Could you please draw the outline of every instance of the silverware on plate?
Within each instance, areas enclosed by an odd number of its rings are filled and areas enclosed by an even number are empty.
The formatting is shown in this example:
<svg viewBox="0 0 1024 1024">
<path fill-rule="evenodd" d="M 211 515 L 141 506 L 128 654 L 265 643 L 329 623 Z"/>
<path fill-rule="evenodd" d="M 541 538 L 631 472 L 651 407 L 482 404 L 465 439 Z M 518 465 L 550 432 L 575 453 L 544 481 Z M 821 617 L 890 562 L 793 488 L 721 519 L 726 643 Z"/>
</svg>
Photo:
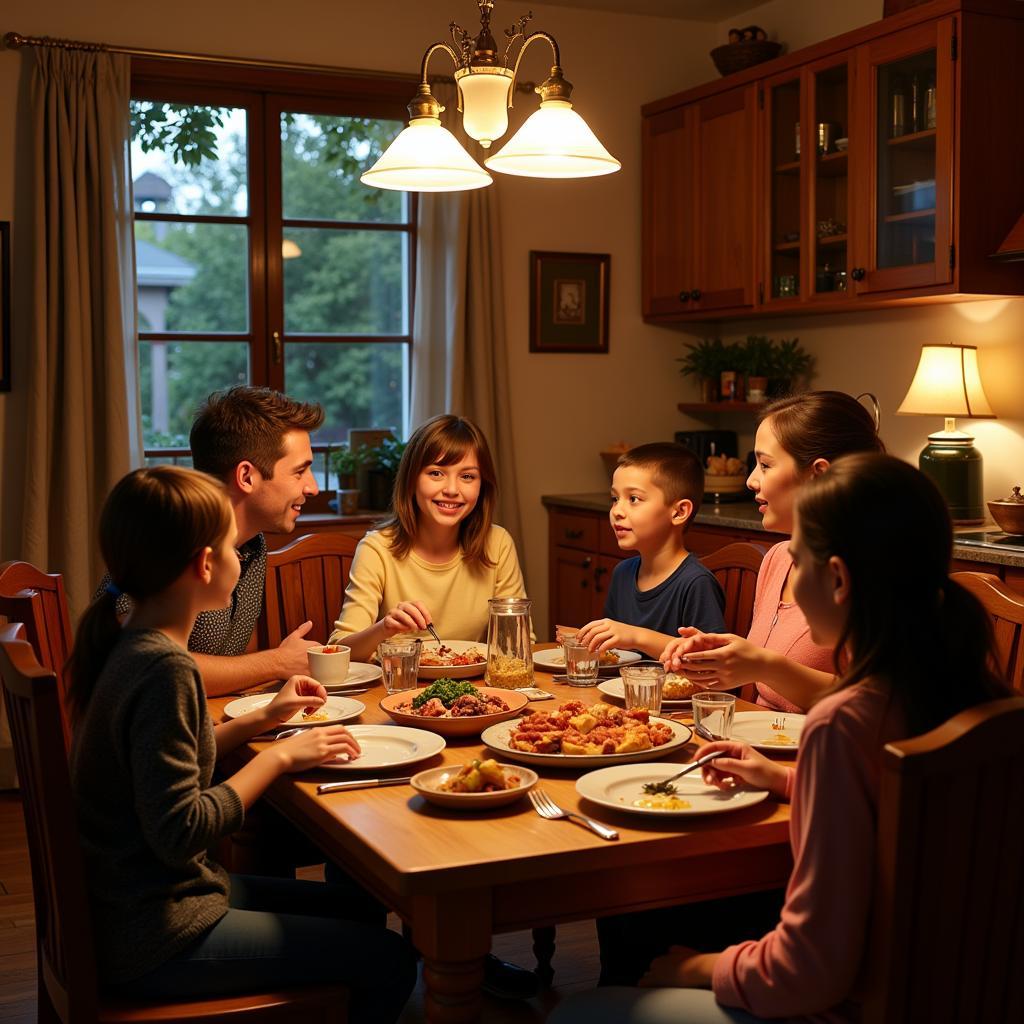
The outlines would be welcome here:
<svg viewBox="0 0 1024 1024">
<path fill-rule="evenodd" d="M 726 751 L 717 751 L 706 755 L 686 766 L 680 771 L 666 779 L 655 783 L 648 783 L 644 785 L 644 791 L 651 794 L 669 794 L 675 791 L 672 783 L 711 762 L 726 755 Z"/>
<path fill-rule="evenodd" d="M 432 623 L 428 624 L 426 628 L 431 635 L 434 640 L 440 645 L 443 645 L 437 633 L 435 628 Z"/>
<path fill-rule="evenodd" d="M 567 811 L 560 807 L 541 789 L 535 788 L 530 790 L 527 794 L 537 813 L 542 817 L 550 820 L 567 819 L 585 827 L 603 839 L 608 840 L 617 840 L 619 836 L 618 832 L 582 815 Z"/>
<path fill-rule="evenodd" d="M 357 779 L 321 784 L 317 786 L 317 794 L 323 794 L 359 788 L 388 786 L 395 785 L 404 785 L 410 783 L 412 777 Z"/>
</svg>

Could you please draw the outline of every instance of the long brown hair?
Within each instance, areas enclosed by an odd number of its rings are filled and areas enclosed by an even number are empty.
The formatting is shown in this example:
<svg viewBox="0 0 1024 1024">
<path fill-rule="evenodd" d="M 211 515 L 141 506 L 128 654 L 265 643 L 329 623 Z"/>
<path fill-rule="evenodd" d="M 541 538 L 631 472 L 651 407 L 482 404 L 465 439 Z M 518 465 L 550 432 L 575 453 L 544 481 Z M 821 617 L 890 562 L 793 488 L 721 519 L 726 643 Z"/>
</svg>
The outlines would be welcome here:
<svg viewBox="0 0 1024 1024">
<path fill-rule="evenodd" d="M 877 432 L 874 419 L 864 406 L 850 395 L 839 391 L 820 390 L 808 392 L 780 399 L 769 404 L 761 413 L 760 422 L 771 421 L 770 426 L 783 449 L 792 456 L 799 469 L 806 470 L 818 459 L 834 460 L 844 455 L 857 452 L 885 452 L 885 447 Z"/>
<path fill-rule="evenodd" d="M 843 688 L 868 679 L 882 680 L 902 707 L 911 736 L 926 731 L 971 705 L 1010 694 L 995 665 L 992 626 L 982 604 L 948 576 L 952 551 L 952 529 L 947 506 L 933 483 L 915 468 L 893 456 L 865 453 L 841 457 L 821 477 L 811 480 L 798 494 L 796 517 L 800 538 L 816 563 L 825 564 L 832 555 L 842 558 L 851 576 L 851 599 L 846 624 L 836 647 L 836 664 L 846 663 L 838 685 Z"/>
<path fill-rule="evenodd" d="M 401 458 L 394 486 L 391 515 L 380 527 L 389 534 L 393 554 L 400 559 L 406 557 L 414 545 L 419 523 L 419 510 L 416 499 L 417 480 L 424 469 L 431 465 L 446 466 L 456 464 L 469 454 L 475 454 L 480 476 L 480 494 L 475 507 L 461 522 L 459 528 L 459 542 L 463 558 L 468 565 L 490 568 L 494 565 L 486 551 L 497 495 L 497 480 L 492 457 L 485 437 L 478 427 L 467 419 L 444 413 L 426 421 L 414 431 Z"/>
<path fill-rule="evenodd" d="M 71 680 L 70 697 L 74 719 L 82 719 L 98 678 L 121 630 L 115 606 L 121 592 L 138 601 L 159 593 L 175 581 L 205 547 L 215 547 L 223 541 L 232 522 L 231 508 L 223 485 L 210 475 L 178 467 L 162 465 L 133 471 L 117 483 L 104 503 L 99 526 L 99 543 L 112 583 L 86 610 L 77 627 L 75 644 L 68 664 Z"/>
</svg>

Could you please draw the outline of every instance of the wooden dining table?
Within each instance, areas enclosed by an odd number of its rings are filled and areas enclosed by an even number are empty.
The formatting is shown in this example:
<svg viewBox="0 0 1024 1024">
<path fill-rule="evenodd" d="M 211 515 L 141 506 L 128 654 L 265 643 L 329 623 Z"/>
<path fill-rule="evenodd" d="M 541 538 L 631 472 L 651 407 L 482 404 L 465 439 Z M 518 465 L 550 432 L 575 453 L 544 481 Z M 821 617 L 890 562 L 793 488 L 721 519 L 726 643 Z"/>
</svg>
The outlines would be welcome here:
<svg viewBox="0 0 1024 1024">
<path fill-rule="evenodd" d="M 360 776 L 358 772 L 320 769 L 279 777 L 264 799 L 405 921 L 424 962 L 426 1019 L 433 1024 L 460 1024 L 480 1019 L 484 956 L 490 951 L 491 935 L 650 908 L 712 899 L 784 886 L 792 865 L 788 839 L 789 807 L 770 798 L 746 809 L 702 817 L 665 817 L 615 811 L 581 799 L 574 784 L 586 769 L 567 767 L 556 769 L 535 766 L 543 789 L 563 808 L 585 814 L 618 831 L 620 839 L 610 842 L 569 821 L 541 819 L 526 798 L 503 808 L 470 811 L 446 809 L 431 804 L 406 785 L 317 794 L 317 784 Z M 417 765 L 385 772 L 369 770 L 366 777 L 404 776 L 431 767 L 463 764 L 476 757 L 493 756 L 476 736 L 448 739 L 444 751 Z M 607 699 L 595 688 L 572 688 L 537 670 L 535 684 L 555 696 L 529 704 L 525 710 L 550 709 L 571 698 L 591 703 Z M 367 709 L 353 724 L 387 724 L 391 719 L 377 704 L 385 694 L 380 682 L 358 697 Z M 695 737 L 684 747 L 657 760 L 686 763 L 705 742 Z M 267 741 L 252 741 L 232 756 L 235 761 L 253 756 Z M 214 720 L 221 720 L 228 698 L 210 699 Z"/>
</svg>

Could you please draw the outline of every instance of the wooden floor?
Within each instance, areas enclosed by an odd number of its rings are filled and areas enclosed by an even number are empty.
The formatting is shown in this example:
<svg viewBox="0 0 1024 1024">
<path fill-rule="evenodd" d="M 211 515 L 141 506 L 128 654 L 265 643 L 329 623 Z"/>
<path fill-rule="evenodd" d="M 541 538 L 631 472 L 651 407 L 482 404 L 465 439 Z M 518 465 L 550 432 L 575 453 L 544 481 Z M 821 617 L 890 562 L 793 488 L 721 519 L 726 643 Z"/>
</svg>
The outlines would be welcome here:
<svg viewBox="0 0 1024 1024">
<path fill-rule="evenodd" d="M 0 1020 L 6 1024 L 33 1024 L 36 1020 L 36 975 L 34 921 L 30 869 L 20 802 L 17 793 L 0 793 Z M 482 1020 L 487 1024 L 526 1024 L 543 1021 L 552 1007 L 568 993 L 591 988 L 595 985 L 598 971 L 596 940 L 592 922 L 559 926 L 555 962 L 555 987 L 533 1000 L 525 1002 L 503 1002 L 485 997 Z M 528 967 L 534 965 L 529 932 L 495 937 L 493 950 L 500 957 Z M 401 1019 L 401 1024 L 421 1024 L 424 1020 L 422 982 L 417 988 Z"/>
</svg>

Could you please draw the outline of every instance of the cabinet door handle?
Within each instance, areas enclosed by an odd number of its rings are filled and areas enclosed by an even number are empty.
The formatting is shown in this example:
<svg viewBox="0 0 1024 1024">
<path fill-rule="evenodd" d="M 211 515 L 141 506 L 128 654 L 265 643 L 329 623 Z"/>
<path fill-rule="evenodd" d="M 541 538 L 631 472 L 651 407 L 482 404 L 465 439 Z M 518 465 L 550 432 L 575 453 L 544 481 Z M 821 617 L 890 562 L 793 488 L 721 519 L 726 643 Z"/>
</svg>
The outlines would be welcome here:
<svg viewBox="0 0 1024 1024">
<path fill-rule="evenodd" d="M 273 359 L 274 363 L 280 365 L 282 362 L 282 341 L 280 331 L 274 331 L 272 334 L 273 350 Z"/>
<path fill-rule="evenodd" d="M 586 556 L 581 563 L 581 567 L 585 569 L 589 568 L 592 564 L 592 559 L 590 556 Z"/>
<path fill-rule="evenodd" d="M 683 290 L 679 294 L 679 300 L 681 303 L 685 303 L 689 301 L 691 297 L 691 292 Z"/>
<path fill-rule="evenodd" d="M 565 528 L 564 533 L 566 540 L 578 540 L 582 538 L 584 532 L 582 528 L 574 529 Z"/>
<path fill-rule="evenodd" d="M 693 289 L 690 294 L 690 298 L 694 301 L 700 301 L 703 292 L 699 289 Z"/>
<path fill-rule="evenodd" d="M 595 570 L 595 576 L 598 578 L 607 573 L 608 569 L 604 567 L 597 567 Z"/>
<path fill-rule="evenodd" d="M 854 267 L 851 272 L 851 276 L 854 281 L 862 281 L 866 275 L 866 270 L 862 267 Z"/>
<path fill-rule="evenodd" d="M 589 581 L 586 579 L 582 579 L 580 584 L 582 589 L 587 589 L 589 586 Z"/>
</svg>

